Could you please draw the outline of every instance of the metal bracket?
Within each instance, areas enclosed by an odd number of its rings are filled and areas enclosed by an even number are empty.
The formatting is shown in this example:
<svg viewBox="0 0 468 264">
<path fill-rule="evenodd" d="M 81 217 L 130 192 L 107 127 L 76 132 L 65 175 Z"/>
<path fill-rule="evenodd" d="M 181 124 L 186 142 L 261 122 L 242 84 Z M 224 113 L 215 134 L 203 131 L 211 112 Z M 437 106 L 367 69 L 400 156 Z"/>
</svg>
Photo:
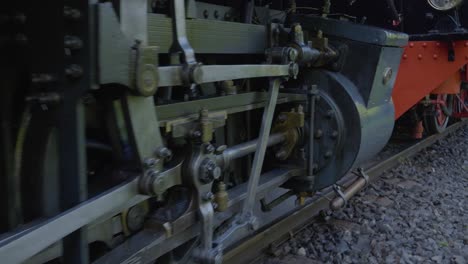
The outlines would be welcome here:
<svg viewBox="0 0 468 264">
<path fill-rule="evenodd" d="M 158 86 L 159 81 L 158 62 L 158 47 L 154 46 L 142 46 L 138 44 L 134 48 L 136 57 L 134 66 L 135 68 L 133 72 L 134 74 L 134 80 L 132 84 L 138 93 L 143 96 L 152 96 L 156 93 Z"/>
<path fill-rule="evenodd" d="M 343 201 L 343 207 L 346 207 L 347 204 L 347 200 L 343 192 L 342 193 L 342 189 L 340 185 L 334 184 L 333 187 L 334 192 L 336 193 L 338 197 L 340 197 Z"/>
<path fill-rule="evenodd" d="M 370 182 L 368 174 L 367 174 L 363 168 L 359 167 L 357 170 L 358 173 L 356 175 L 363 178 L 364 179 L 366 183 L 364 188 L 368 186 Z"/>
<path fill-rule="evenodd" d="M 182 52 L 182 62 L 186 65 L 195 65 L 197 62 L 195 58 L 194 51 L 189 42 L 187 36 L 186 27 L 186 23 L 185 0 L 173 0 L 171 6 L 172 17 L 173 37 L 173 42 L 169 52 L 174 53 Z"/>
</svg>

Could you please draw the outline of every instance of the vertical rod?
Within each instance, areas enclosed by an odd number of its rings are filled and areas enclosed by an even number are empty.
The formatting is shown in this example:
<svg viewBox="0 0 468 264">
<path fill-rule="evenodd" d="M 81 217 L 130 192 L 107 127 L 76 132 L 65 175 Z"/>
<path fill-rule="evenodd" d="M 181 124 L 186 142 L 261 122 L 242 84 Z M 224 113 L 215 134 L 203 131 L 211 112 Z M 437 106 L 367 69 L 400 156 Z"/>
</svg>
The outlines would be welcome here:
<svg viewBox="0 0 468 264">
<path fill-rule="evenodd" d="M 186 23 L 185 0 L 171 0 L 171 5 L 173 36 L 173 42 L 170 51 L 171 53 L 176 52 L 182 52 L 183 56 L 183 63 L 190 65 L 195 64 L 196 62 L 194 51 L 190 45 L 186 33 Z"/>
<path fill-rule="evenodd" d="M 315 118 L 315 104 L 317 92 L 317 87 L 316 85 L 312 85 L 311 89 L 308 94 L 309 106 L 309 139 L 308 158 L 308 162 L 307 169 L 308 175 L 306 176 L 311 177 L 310 178 L 313 183 L 314 177 L 314 158 L 313 154 L 314 150 L 314 138 L 315 130 L 314 126 Z"/>
<path fill-rule="evenodd" d="M 259 134 L 258 143 L 256 150 L 248 184 L 247 195 L 243 207 L 242 213 L 245 215 L 252 215 L 253 208 L 254 204 L 261 171 L 264 159 L 267 146 L 273 118 L 274 113 L 277 101 L 281 79 L 277 78 L 270 80 L 270 88 L 268 101 L 263 113 L 262 123 Z"/>
</svg>

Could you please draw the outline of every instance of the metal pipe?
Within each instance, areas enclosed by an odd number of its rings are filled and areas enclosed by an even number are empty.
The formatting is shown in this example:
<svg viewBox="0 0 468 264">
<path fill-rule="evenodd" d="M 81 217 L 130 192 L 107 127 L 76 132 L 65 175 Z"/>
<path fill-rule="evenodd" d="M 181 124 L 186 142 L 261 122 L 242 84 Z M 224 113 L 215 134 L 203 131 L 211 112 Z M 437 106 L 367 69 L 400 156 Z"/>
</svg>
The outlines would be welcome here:
<svg viewBox="0 0 468 264">
<path fill-rule="evenodd" d="M 228 148 L 224 151 L 222 155 L 218 156 L 222 161 L 225 168 L 229 164 L 231 160 L 237 159 L 245 156 L 254 152 L 255 152 L 257 145 L 259 142 L 258 138 L 250 141 L 237 145 Z M 276 133 L 270 135 L 268 139 L 267 145 L 268 147 L 282 143 L 285 139 L 285 133 Z"/>
<path fill-rule="evenodd" d="M 316 85 L 312 85 L 311 90 L 308 95 L 309 105 L 309 135 L 308 156 L 308 162 L 307 169 L 308 175 L 306 176 L 311 177 L 310 178 L 313 183 L 314 179 L 314 156 L 313 158 L 314 150 L 314 142 L 315 130 L 314 126 L 315 122 L 315 104 L 317 92 L 317 87 Z"/>
<path fill-rule="evenodd" d="M 365 187 L 367 183 L 365 178 L 361 177 L 360 177 L 355 181 L 341 193 L 344 195 L 334 198 L 330 203 L 330 208 L 333 210 L 338 210 L 344 207 L 351 197 L 352 197 Z"/>
</svg>

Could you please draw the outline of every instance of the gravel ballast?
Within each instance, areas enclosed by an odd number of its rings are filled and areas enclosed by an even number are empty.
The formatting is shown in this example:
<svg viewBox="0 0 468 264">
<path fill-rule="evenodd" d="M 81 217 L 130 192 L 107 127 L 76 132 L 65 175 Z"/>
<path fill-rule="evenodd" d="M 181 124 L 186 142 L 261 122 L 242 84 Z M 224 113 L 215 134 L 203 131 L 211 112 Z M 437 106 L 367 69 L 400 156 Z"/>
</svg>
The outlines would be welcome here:
<svg viewBox="0 0 468 264">
<path fill-rule="evenodd" d="M 408 160 L 404 160 L 401 165 L 383 175 L 369 187 L 352 199 L 345 209 L 317 219 L 293 236 L 290 240 L 273 250 L 274 256 L 264 257 L 262 263 L 425 263 L 468 263 L 468 128 L 464 127 Z"/>
</svg>

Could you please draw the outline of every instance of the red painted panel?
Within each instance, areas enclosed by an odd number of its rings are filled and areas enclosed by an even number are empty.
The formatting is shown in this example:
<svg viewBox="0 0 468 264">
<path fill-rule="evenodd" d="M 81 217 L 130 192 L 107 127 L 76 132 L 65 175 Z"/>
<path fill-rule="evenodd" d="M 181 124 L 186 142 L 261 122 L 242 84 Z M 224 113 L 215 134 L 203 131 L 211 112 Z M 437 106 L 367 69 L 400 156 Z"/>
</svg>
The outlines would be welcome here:
<svg viewBox="0 0 468 264">
<path fill-rule="evenodd" d="M 454 76 L 462 66 L 468 63 L 468 41 L 447 42 L 435 41 L 411 41 L 405 49 L 392 96 L 395 105 L 396 113 L 395 120 L 422 99 L 447 80 Z M 455 61 L 448 61 L 449 48 L 452 44 L 455 56 Z"/>
</svg>

